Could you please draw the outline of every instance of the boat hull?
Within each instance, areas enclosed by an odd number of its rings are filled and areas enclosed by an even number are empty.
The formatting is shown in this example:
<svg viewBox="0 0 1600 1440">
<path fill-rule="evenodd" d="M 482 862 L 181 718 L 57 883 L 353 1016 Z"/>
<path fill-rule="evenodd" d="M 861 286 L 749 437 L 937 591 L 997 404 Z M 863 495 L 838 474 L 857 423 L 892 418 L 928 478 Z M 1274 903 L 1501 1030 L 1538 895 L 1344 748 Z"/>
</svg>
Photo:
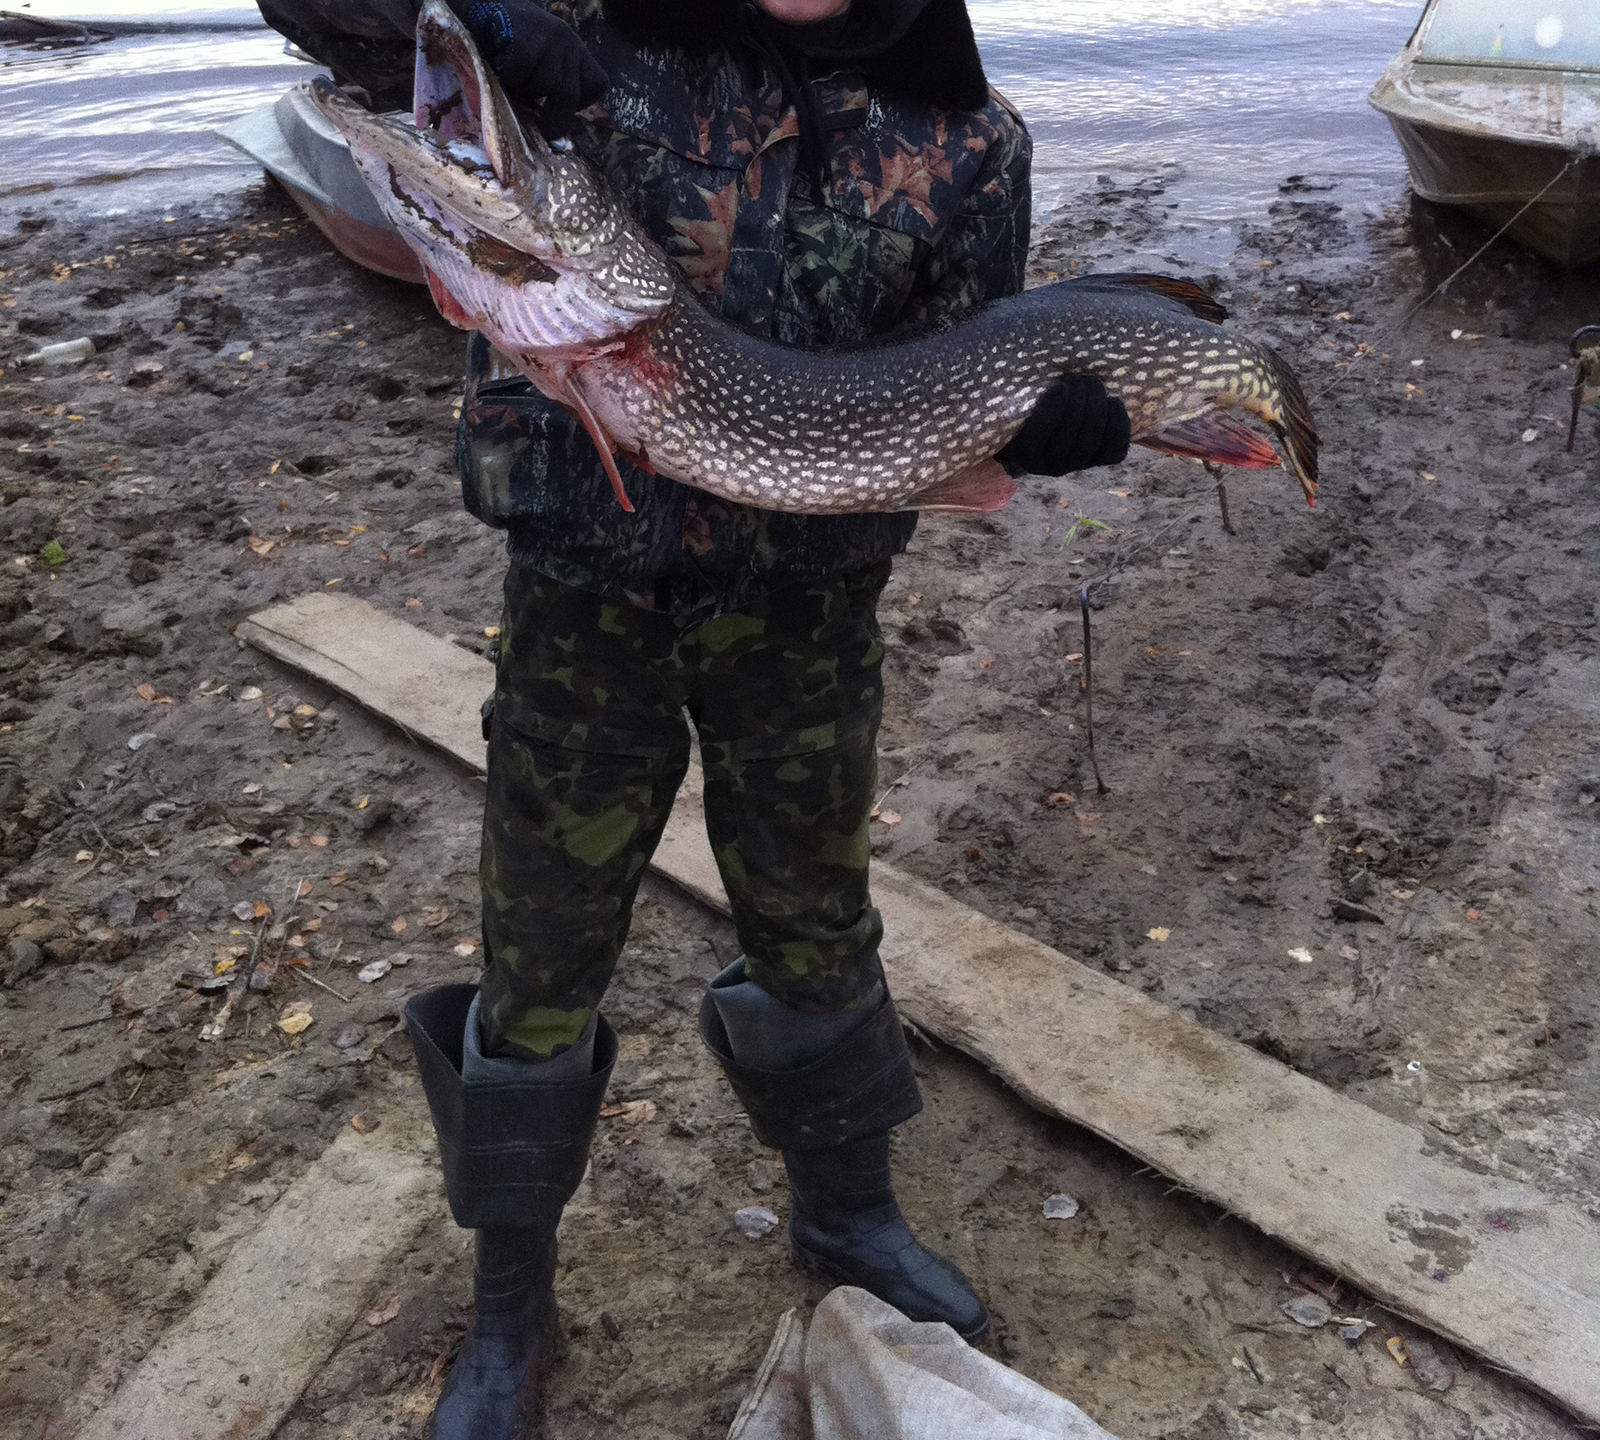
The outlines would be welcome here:
<svg viewBox="0 0 1600 1440">
<path fill-rule="evenodd" d="M 218 133 L 219 137 L 251 157 L 279 182 L 336 249 L 360 266 L 401 280 L 421 284 L 427 280 L 420 262 L 379 210 L 358 171 L 343 138 L 311 104 L 306 86 L 295 86 L 273 102 L 252 111 Z"/>
<path fill-rule="evenodd" d="M 1600 157 L 1582 156 L 1552 146 L 1471 134 L 1390 113 L 1388 118 L 1406 159 L 1413 191 L 1425 200 L 1461 207 L 1497 229 L 1509 223 L 1508 234 L 1518 242 L 1559 265 L 1573 269 L 1600 259 Z"/>
</svg>

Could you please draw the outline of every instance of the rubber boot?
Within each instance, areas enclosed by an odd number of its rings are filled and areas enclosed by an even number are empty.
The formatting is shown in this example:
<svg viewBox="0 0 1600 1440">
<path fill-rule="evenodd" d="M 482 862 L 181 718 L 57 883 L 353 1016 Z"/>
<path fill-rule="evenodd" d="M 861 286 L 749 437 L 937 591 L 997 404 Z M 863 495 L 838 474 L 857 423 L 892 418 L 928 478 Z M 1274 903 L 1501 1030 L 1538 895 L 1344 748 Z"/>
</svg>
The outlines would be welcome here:
<svg viewBox="0 0 1600 1440">
<path fill-rule="evenodd" d="M 543 1379 L 559 1354 L 554 1284 L 557 1255 L 556 1230 L 562 1210 L 582 1179 L 597 1118 L 616 1055 L 615 1033 L 597 1014 L 577 1046 L 545 1063 L 483 1056 L 479 1044 L 475 986 L 453 985 L 424 992 L 407 1003 L 406 1018 L 438 1138 L 448 1201 L 456 1224 L 476 1231 L 474 1270 L 475 1321 L 446 1382 L 429 1428 L 430 1440 L 527 1440 L 537 1434 Z"/>
<path fill-rule="evenodd" d="M 713 979 L 700 1009 L 700 1032 L 748 1111 L 758 1140 L 782 1152 L 791 1185 L 790 1248 L 796 1268 L 829 1282 L 863 1287 L 915 1320 L 945 1322 L 971 1343 L 984 1337 L 990 1316 L 959 1267 L 921 1246 L 907 1224 L 893 1193 L 889 1164 L 889 1130 L 920 1111 L 921 1101 L 897 1014 L 883 985 L 856 1011 L 812 1015 L 784 1004 L 747 979 L 742 958 Z"/>
</svg>

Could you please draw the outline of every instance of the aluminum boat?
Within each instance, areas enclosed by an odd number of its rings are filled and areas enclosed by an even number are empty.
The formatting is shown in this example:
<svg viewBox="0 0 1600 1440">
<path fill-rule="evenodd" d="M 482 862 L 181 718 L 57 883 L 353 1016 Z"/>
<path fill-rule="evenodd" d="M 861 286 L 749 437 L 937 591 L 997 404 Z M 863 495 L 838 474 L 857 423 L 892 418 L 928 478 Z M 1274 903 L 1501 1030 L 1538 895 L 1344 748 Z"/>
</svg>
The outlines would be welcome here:
<svg viewBox="0 0 1600 1440">
<path fill-rule="evenodd" d="M 295 85 L 273 102 L 260 106 L 218 132 L 218 136 L 258 162 L 283 185 L 293 199 L 341 253 L 362 266 L 405 281 L 425 284 L 425 276 L 418 260 L 382 214 L 357 170 L 344 138 L 311 104 L 308 85 Z"/>
<path fill-rule="evenodd" d="M 1428 0 L 1416 30 L 1369 96 L 1370 103 L 1388 117 L 1405 155 L 1414 192 L 1426 200 L 1465 208 L 1497 228 L 1509 223 L 1511 237 L 1562 266 L 1577 267 L 1600 257 L 1600 0 Z"/>
</svg>

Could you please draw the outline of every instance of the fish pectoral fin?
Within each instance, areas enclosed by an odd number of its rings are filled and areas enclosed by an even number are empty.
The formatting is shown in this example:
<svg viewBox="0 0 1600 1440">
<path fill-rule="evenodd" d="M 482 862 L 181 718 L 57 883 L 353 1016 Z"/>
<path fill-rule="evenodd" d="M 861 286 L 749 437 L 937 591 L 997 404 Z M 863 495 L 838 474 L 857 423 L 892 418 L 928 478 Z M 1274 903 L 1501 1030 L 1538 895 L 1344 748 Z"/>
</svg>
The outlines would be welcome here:
<svg viewBox="0 0 1600 1440">
<path fill-rule="evenodd" d="M 442 318 L 455 327 L 470 331 L 478 330 L 479 325 L 459 304 L 432 270 L 428 268 L 425 272 L 430 294 Z"/>
<path fill-rule="evenodd" d="M 1017 489 L 1016 483 L 996 460 L 988 459 L 940 480 L 911 496 L 900 509 L 907 510 L 971 513 L 986 513 L 1000 510 L 1010 501 Z"/>
<path fill-rule="evenodd" d="M 633 513 L 634 508 L 626 492 L 615 458 L 615 442 L 595 415 L 580 391 L 571 381 L 565 367 L 561 367 L 555 377 L 557 384 L 550 394 L 579 418 L 595 446 L 618 503 L 625 512 Z"/>
<path fill-rule="evenodd" d="M 1270 440 L 1221 409 L 1211 409 L 1193 418 L 1163 422 L 1135 438 L 1138 445 L 1173 455 L 1249 468 L 1269 468 L 1281 465 L 1281 458 Z"/>
</svg>

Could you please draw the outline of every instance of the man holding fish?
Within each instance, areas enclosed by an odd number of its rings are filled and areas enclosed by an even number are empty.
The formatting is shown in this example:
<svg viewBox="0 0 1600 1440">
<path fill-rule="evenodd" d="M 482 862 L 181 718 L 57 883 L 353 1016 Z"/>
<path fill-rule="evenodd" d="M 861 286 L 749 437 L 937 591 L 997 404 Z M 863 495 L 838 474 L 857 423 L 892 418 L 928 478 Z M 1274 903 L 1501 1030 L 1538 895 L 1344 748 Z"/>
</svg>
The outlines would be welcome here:
<svg viewBox="0 0 1600 1440">
<path fill-rule="evenodd" d="M 484 712 L 490 760 L 482 865 L 486 967 L 480 987 L 444 986 L 407 1007 L 457 1222 L 476 1231 L 476 1323 L 442 1394 L 431 1432 L 441 1440 L 511 1436 L 533 1425 L 542 1375 L 555 1353 L 555 1225 L 580 1180 L 617 1045 L 599 1007 L 628 931 L 631 906 L 689 760 L 688 711 L 702 750 L 708 827 L 745 954 L 710 983 L 699 1025 L 765 1143 L 781 1151 L 791 1180 L 790 1241 L 795 1264 L 825 1281 L 863 1286 L 917 1319 L 944 1321 L 976 1341 L 990 1320 L 964 1274 L 915 1240 L 890 1188 L 889 1131 L 921 1108 L 910 1060 L 877 954 L 882 925 L 868 893 L 868 831 L 882 695 L 877 601 L 917 510 L 805 514 L 743 504 L 599 450 L 606 428 L 552 380 L 535 389 L 474 334 L 457 453 L 467 508 L 509 535 L 496 696 Z M 1017 114 L 987 86 L 963 0 L 571 0 L 457 0 L 417 37 L 448 50 L 463 27 L 522 117 L 599 169 L 712 316 L 746 336 L 792 348 L 850 345 L 891 331 L 931 331 L 1021 287 L 1029 233 L 1029 138 Z M 259 0 L 266 17 L 379 109 L 412 105 L 413 0 Z M 1124 458 L 1129 414 L 1094 375 L 1051 380 L 998 458 L 1007 471 L 1056 475 Z M 436 281 L 441 309 L 466 326 L 474 317 Z"/>
</svg>

